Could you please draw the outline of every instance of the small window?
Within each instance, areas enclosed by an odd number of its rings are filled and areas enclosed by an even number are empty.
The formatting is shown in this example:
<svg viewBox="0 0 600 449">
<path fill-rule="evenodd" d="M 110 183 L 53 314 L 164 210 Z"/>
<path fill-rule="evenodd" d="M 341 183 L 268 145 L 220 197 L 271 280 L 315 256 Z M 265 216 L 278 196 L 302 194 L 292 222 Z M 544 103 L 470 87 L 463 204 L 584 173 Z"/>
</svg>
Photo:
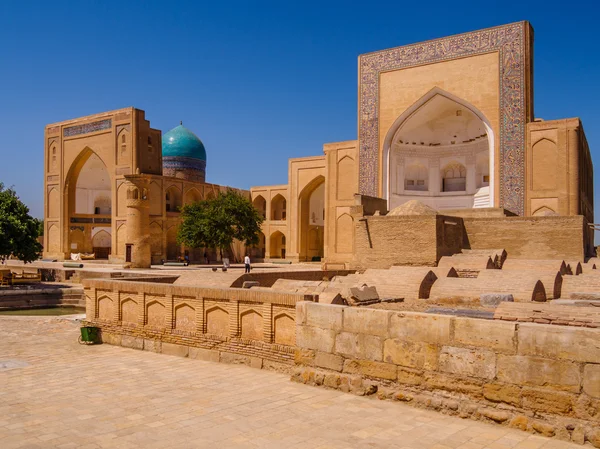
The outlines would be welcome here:
<svg viewBox="0 0 600 449">
<path fill-rule="evenodd" d="M 150 135 L 148 138 L 148 145 L 152 145 L 152 138 Z"/>
<path fill-rule="evenodd" d="M 124 134 L 122 134 L 122 143 L 126 143 L 126 135 Z"/>
<path fill-rule="evenodd" d="M 489 175 L 484 175 L 483 178 L 483 182 L 488 183 L 489 183 Z"/>
<path fill-rule="evenodd" d="M 406 180 L 406 185 L 409 186 L 414 186 L 415 184 L 414 185 L 414 180 Z"/>
<path fill-rule="evenodd" d="M 425 185 L 425 181 L 423 180 L 417 180 L 417 186 L 423 186 Z"/>
</svg>

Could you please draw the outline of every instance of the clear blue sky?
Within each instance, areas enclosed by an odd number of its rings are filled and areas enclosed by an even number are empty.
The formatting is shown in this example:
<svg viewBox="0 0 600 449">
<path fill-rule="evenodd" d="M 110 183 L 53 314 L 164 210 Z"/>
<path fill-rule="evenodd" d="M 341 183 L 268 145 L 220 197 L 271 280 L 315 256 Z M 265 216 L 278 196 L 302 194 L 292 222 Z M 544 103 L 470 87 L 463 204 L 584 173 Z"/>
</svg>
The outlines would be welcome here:
<svg viewBox="0 0 600 449">
<path fill-rule="evenodd" d="M 582 118 L 596 167 L 600 167 L 600 93 L 599 25 L 600 7 L 596 1 L 470 1 L 378 2 L 276 1 L 272 2 L 206 1 L 135 2 L 125 1 L 18 1 L 0 1 L 0 114 L 1 148 L 0 181 L 15 188 L 34 216 L 43 216 L 43 129 L 46 124 L 130 105 L 144 110 L 153 127 L 167 131 L 181 121 L 204 141 L 208 154 L 207 181 L 241 188 L 287 182 L 287 159 L 321 154 L 323 143 L 357 138 L 357 60 L 358 54 L 521 20 L 531 21 L 535 31 L 535 115 L 547 119 L 578 116 Z M 596 180 L 596 209 L 600 211 L 600 176 Z"/>
</svg>

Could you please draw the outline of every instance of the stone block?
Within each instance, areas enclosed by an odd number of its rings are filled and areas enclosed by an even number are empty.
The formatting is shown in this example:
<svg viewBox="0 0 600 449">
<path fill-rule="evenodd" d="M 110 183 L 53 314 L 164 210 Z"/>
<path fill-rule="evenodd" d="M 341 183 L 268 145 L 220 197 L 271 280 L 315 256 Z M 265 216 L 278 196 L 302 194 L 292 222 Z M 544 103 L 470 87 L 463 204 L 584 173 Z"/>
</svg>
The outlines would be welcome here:
<svg viewBox="0 0 600 449">
<path fill-rule="evenodd" d="M 312 349 L 324 352 L 332 353 L 334 349 L 336 331 L 303 325 L 296 325 L 296 344 L 298 348 L 305 349 Z"/>
<path fill-rule="evenodd" d="M 121 344 L 121 340 L 122 336 L 120 334 L 116 334 L 108 332 L 101 330 L 101 339 L 102 343 L 120 346 Z"/>
<path fill-rule="evenodd" d="M 569 414 L 573 407 L 573 398 L 572 394 L 545 389 L 524 387 L 522 391 L 522 407 L 536 411 L 553 414 L 564 415 Z"/>
<path fill-rule="evenodd" d="M 371 335 L 346 332 L 341 332 L 336 336 L 335 343 L 335 352 L 349 358 L 373 360 L 376 361 L 383 361 L 383 338 Z"/>
<path fill-rule="evenodd" d="M 406 367 L 430 370 L 437 370 L 438 366 L 438 347 L 432 344 L 411 342 L 398 339 L 388 339 L 384 341 L 383 352 L 383 360 L 388 363 L 392 363 Z"/>
<path fill-rule="evenodd" d="M 529 356 L 512 356 L 499 354 L 497 362 L 497 379 L 501 382 L 529 386 L 537 386 L 578 393 L 580 389 L 581 379 L 579 364 L 573 362 L 556 360 Z"/>
<path fill-rule="evenodd" d="M 489 379 L 494 379 L 496 372 L 496 353 L 486 350 L 479 350 L 451 347 L 443 347 L 439 359 L 439 365 L 440 371 L 461 376 L 475 377 Z"/>
<path fill-rule="evenodd" d="M 161 346 L 161 353 L 168 355 L 171 355 L 183 357 L 187 357 L 189 352 L 189 347 L 182 345 L 163 342 Z"/>
<path fill-rule="evenodd" d="M 305 324 L 306 322 L 306 315 L 307 305 L 311 302 L 309 301 L 301 301 L 296 303 L 296 309 L 295 320 L 296 324 Z"/>
<path fill-rule="evenodd" d="M 314 366 L 315 352 L 316 351 L 308 349 L 296 349 L 294 355 L 294 364 L 299 365 Z"/>
<path fill-rule="evenodd" d="M 483 381 L 472 378 L 471 379 L 460 376 L 453 376 L 436 372 L 425 372 L 423 385 L 429 390 L 435 389 L 461 393 L 478 398 L 482 396 L 482 391 Z"/>
<path fill-rule="evenodd" d="M 220 363 L 237 364 L 241 364 L 250 366 L 252 357 L 228 352 L 220 351 Z"/>
<path fill-rule="evenodd" d="M 485 294 L 480 294 L 480 304 L 485 307 L 494 307 L 498 306 L 502 302 L 514 302 L 514 298 L 512 294 L 492 293 Z"/>
<path fill-rule="evenodd" d="M 380 362 L 361 360 L 346 360 L 344 363 L 343 371 L 352 374 L 360 374 L 369 377 L 381 378 L 391 380 L 396 380 L 397 376 L 397 369 L 396 365 Z"/>
<path fill-rule="evenodd" d="M 495 408 L 482 407 L 476 411 L 481 415 L 487 418 L 496 422 L 501 423 L 506 421 L 510 418 L 510 414 L 508 412 L 495 409 Z"/>
<path fill-rule="evenodd" d="M 516 351 L 516 324 L 507 322 L 457 317 L 454 322 L 454 342 L 459 343 L 462 345 L 489 348 L 499 352 L 514 354 Z"/>
<path fill-rule="evenodd" d="M 146 351 L 160 353 L 162 344 L 161 341 L 157 340 L 144 339 L 144 343 L 143 348 Z"/>
<path fill-rule="evenodd" d="M 242 288 L 247 289 L 254 287 L 258 287 L 260 286 L 260 282 L 258 281 L 244 281 L 242 285 Z"/>
<path fill-rule="evenodd" d="M 530 355 L 589 363 L 597 363 L 600 358 L 600 329 L 594 329 L 574 328 L 563 326 L 523 323 L 519 325 L 518 338 L 518 354 Z"/>
<path fill-rule="evenodd" d="M 250 360 L 250 365 L 252 368 L 261 369 L 262 369 L 263 365 L 263 359 L 259 357 L 251 357 Z"/>
<path fill-rule="evenodd" d="M 356 305 L 373 303 L 379 301 L 379 296 L 376 288 L 372 286 L 363 285 L 361 286 L 351 287 L 347 288 L 343 295 L 350 305 Z"/>
<path fill-rule="evenodd" d="M 343 368 L 344 358 L 339 356 L 327 353 L 317 352 L 314 360 L 314 364 L 319 367 L 332 370 L 341 372 Z"/>
<path fill-rule="evenodd" d="M 600 365 L 587 364 L 584 368 L 583 381 L 583 391 L 590 396 L 597 398 L 600 398 Z"/>
<path fill-rule="evenodd" d="M 390 314 L 389 331 L 390 338 L 398 338 L 404 340 L 416 342 L 422 342 L 440 345 L 448 344 L 451 339 L 451 328 L 454 317 L 441 315 L 427 314 L 411 312 L 395 312 Z"/>
<path fill-rule="evenodd" d="M 350 307 L 345 307 L 343 314 L 343 330 L 347 332 L 359 333 L 384 337 L 388 337 L 388 323 L 390 312 L 385 310 L 369 309 L 365 309 Z"/>
<path fill-rule="evenodd" d="M 515 385 L 495 383 L 488 383 L 483 386 L 483 396 L 488 400 L 495 402 L 502 402 L 518 407 L 521 405 L 521 388 Z"/>
<path fill-rule="evenodd" d="M 135 337 L 127 335 L 123 335 L 121 339 L 121 346 L 128 348 L 136 349 L 141 350 L 144 348 L 144 340 L 143 338 Z"/>
<path fill-rule="evenodd" d="M 402 367 L 398 367 L 397 380 L 400 384 L 417 385 L 421 385 L 423 382 L 423 371 L 409 368 Z"/>
<path fill-rule="evenodd" d="M 342 329 L 342 316 L 345 308 L 343 306 L 315 303 L 308 303 L 306 307 L 306 319 L 305 324 L 309 326 L 325 329 L 339 331 Z"/>
<path fill-rule="evenodd" d="M 190 347 L 188 357 L 194 359 L 207 361 L 214 362 L 219 362 L 220 360 L 219 351 L 202 348 Z"/>
</svg>

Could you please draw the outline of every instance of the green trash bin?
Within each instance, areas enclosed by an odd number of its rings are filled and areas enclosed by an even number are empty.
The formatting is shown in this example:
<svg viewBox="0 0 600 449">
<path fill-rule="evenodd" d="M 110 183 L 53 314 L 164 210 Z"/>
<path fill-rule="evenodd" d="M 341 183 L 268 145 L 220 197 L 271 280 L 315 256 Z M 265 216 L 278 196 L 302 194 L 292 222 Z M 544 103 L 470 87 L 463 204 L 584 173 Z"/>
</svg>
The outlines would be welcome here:
<svg viewBox="0 0 600 449">
<path fill-rule="evenodd" d="M 81 329 L 81 334 L 78 341 L 82 344 L 93 344 L 98 342 L 99 328 L 90 326 L 82 326 Z"/>
</svg>

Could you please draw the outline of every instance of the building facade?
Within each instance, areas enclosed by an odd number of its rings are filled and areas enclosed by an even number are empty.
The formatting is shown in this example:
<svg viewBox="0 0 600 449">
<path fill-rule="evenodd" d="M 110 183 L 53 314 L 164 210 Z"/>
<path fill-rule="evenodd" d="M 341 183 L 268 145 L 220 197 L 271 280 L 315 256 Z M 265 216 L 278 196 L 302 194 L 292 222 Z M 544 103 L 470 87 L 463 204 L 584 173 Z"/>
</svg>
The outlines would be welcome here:
<svg viewBox="0 0 600 449">
<path fill-rule="evenodd" d="M 580 119 L 543 120 L 535 118 L 533 108 L 533 31 L 528 22 L 520 22 L 362 55 L 358 59 L 358 127 L 356 140 L 325 144 L 319 156 L 289 159 L 287 185 L 251 187 L 251 200 L 265 218 L 259 245 L 248 250 L 258 260 L 320 261 L 333 267 L 363 266 L 357 261 L 384 257 L 390 264 L 406 262 L 383 248 L 373 248 L 373 242 L 383 242 L 403 230 L 380 217 L 410 202 L 419 202 L 445 216 L 468 217 L 464 242 L 454 242 L 451 248 L 470 247 L 468 229 L 480 229 L 477 217 L 495 220 L 488 228 L 517 230 L 534 223 L 545 228 L 543 235 L 554 241 L 562 222 L 555 217 L 581 217 L 581 225 L 566 226 L 580 231 L 564 238 L 578 241 L 578 249 L 569 249 L 569 256 L 582 259 L 593 251 L 593 164 Z M 45 139 L 46 160 L 45 257 L 65 258 L 74 252 L 94 252 L 97 256 L 144 266 L 184 254 L 186 250 L 176 243 L 180 206 L 218 193 L 226 187 L 205 183 L 206 151 L 198 138 L 180 125 L 161 138 L 161 131 L 151 128 L 142 111 L 128 108 L 46 126 Z M 436 241 L 456 232 L 435 231 L 421 244 L 442 246 L 430 252 L 438 257 L 450 249 Z M 511 245 L 485 237 L 483 231 L 472 231 L 470 242 Z M 367 218 L 380 216 L 374 222 L 384 235 L 371 235 Z M 448 226 L 448 219 L 429 219 L 430 225 Z M 203 250 L 189 251 L 192 260 L 201 260 Z M 552 246 L 553 242 L 539 241 L 534 249 Z M 550 254 L 560 257 L 560 247 Z M 405 223 L 397 217 L 393 223 Z"/>
</svg>

